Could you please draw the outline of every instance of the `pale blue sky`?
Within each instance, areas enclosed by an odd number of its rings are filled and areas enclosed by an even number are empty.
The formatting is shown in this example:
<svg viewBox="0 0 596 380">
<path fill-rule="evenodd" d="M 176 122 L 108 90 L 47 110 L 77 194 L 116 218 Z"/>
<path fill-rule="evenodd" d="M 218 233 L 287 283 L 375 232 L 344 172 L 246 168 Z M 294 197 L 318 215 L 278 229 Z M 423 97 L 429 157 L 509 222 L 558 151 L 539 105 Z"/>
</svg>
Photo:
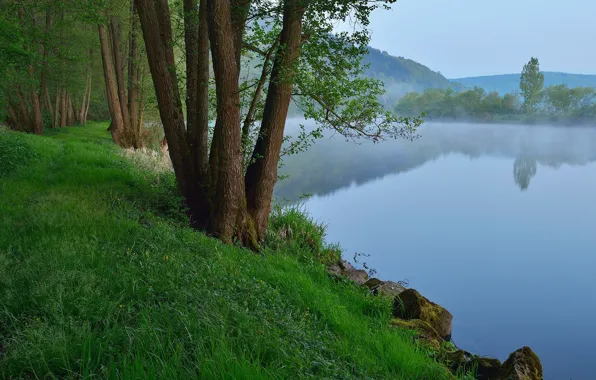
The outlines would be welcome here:
<svg viewBox="0 0 596 380">
<path fill-rule="evenodd" d="M 399 0 L 390 11 L 378 10 L 372 15 L 371 26 L 373 32 L 371 45 L 394 55 L 410 58 L 444 74 L 447 78 L 520 72 L 523 65 L 532 56 L 538 56 L 543 71 L 560 71 L 573 73 L 596 74 L 596 0 Z"/>
</svg>

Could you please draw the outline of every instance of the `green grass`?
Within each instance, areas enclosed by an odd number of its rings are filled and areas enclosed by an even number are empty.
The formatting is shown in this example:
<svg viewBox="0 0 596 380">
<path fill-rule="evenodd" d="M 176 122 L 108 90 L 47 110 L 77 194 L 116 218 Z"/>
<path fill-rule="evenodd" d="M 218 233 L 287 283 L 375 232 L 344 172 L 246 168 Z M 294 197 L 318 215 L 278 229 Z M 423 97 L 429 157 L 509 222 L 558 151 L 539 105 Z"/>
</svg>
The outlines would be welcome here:
<svg viewBox="0 0 596 380">
<path fill-rule="evenodd" d="M 133 166 L 112 144 L 104 123 L 84 127 L 65 128 L 42 137 L 0 131 L 0 378 L 250 379 L 318 377 L 341 379 L 440 379 L 452 377 L 413 342 L 411 333 L 389 329 L 390 302 L 370 295 L 350 283 L 330 279 L 319 261 L 326 256 L 310 254 L 321 249 L 323 231 L 298 213 L 277 213 L 272 223 L 278 234 L 262 255 L 231 246 L 226 246 L 186 227 L 172 175 L 147 172 Z M 291 224 L 295 235 L 288 244 L 281 244 L 280 229 Z M 332 256 L 333 246 L 325 251 Z"/>
</svg>

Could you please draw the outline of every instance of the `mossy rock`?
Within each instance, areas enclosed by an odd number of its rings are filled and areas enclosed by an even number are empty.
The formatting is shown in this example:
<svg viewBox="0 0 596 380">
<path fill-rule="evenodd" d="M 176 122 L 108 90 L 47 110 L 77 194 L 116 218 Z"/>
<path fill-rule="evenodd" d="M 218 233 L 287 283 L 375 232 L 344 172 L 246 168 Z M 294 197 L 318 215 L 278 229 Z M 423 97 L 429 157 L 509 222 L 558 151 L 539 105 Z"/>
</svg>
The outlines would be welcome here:
<svg viewBox="0 0 596 380">
<path fill-rule="evenodd" d="M 419 319 L 424 321 L 431 325 L 445 340 L 450 340 L 452 329 L 452 321 L 453 317 L 451 313 L 441 306 L 430 301 L 424 297 L 417 291 L 413 289 L 406 289 L 394 298 L 393 307 L 393 315 L 398 318 L 406 320 L 415 319 Z"/>
<path fill-rule="evenodd" d="M 406 288 L 399 284 L 391 281 L 385 281 L 377 287 L 376 291 L 379 294 L 386 297 L 394 298 L 399 295 L 406 290 Z"/>
<path fill-rule="evenodd" d="M 418 338 L 425 343 L 435 350 L 440 350 L 443 339 L 439 333 L 428 323 L 419 319 L 406 320 L 400 319 L 391 319 L 391 326 L 416 331 L 418 334 Z"/>
<path fill-rule="evenodd" d="M 330 274 L 337 276 L 343 276 L 354 282 L 359 285 L 363 285 L 367 281 L 369 277 L 366 271 L 364 270 L 354 268 L 351 264 L 344 260 L 338 260 L 337 263 L 334 263 L 327 266 L 327 269 Z"/>
<path fill-rule="evenodd" d="M 510 354 L 509 358 L 503 363 L 498 379 L 501 380 L 543 380 L 543 369 L 539 358 L 529 347 L 525 346 Z"/>
<path fill-rule="evenodd" d="M 468 352 L 460 349 L 455 351 L 442 354 L 444 360 L 453 373 L 463 372 L 462 373 L 475 369 L 477 374 L 476 379 L 481 380 L 497 380 L 501 366 L 501 363 L 498 359 L 482 357 L 471 354 Z"/>
</svg>

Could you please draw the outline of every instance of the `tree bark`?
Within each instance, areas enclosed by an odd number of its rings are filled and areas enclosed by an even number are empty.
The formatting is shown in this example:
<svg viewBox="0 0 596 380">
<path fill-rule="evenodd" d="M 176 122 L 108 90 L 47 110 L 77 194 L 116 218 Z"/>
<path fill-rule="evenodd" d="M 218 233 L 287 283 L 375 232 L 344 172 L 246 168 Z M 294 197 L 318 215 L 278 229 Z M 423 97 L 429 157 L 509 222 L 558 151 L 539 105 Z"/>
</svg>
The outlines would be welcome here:
<svg viewBox="0 0 596 380">
<path fill-rule="evenodd" d="M 248 111 L 244 120 L 242 130 L 243 152 L 248 152 L 248 148 L 250 129 L 251 126 L 254 121 L 254 115 L 256 108 L 261 96 L 263 88 L 267 80 L 271 57 L 278 45 L 278 39 L 271 47 L 267 53 L 264 60 L 261 75 L 256 89 Z"/>
<path fill-rule="evenodd" d="M 238 80 L 239 76 L 239 67 L 236 59 L 229 0 L 208 0 L 207 4 L 209 20 L 208 24 L 216 86 L 217 102 L 217 118 L 216 129 L 220 129 L 217 143 L 218 171 L 216 189 L 214 199 L 214 213 L 211 223 L 211 231 L 223 241 L 228 243 L 235 236 L 255 242 L 252 236 L 252 224 L 246 212 L 244 197 L 240 126 L 240 104 Z"/>
<path fill-rule="evenodd" d="M 135 141 L 136 139 L 130 125 L 130 116 L 128 110 L 128 102 L 126 94 L 126 88 L 124 82 L 124 77 L 121 51 L 120 46 L 120 29 L 116 17 L 112 16 L 109 24 L 111 32 L 112 42 L 112 47 L 114 60 L 115 72 L 117 84 L 118 98 L 120 105 L 120 110 L 122 114 L 123 128 L 123 133 L 125 137 L 125 143 L 128 145 L 135 145 Z"/>
<path fill-rule="evenodd" d="M 209 40 L 207 10 L 207 0 L 200 0 L 198 39 L 198 60 L 197 93 L 197 127 L 194 136 L 195 156 L 197 164 L 197 168 L 203 181 L 207 181 L 209 145 L 209 80 L 210 76 L 209 53 Z"/>
<path fill-rule="evenodd" d="M 40 94 L 44 100 L 42 105 L 44 109 L 53 114 L 52 105 L 50 99 L 47 83 L 48 60 L 49 58 L 49 47 L 42 43 L 43 54 L 42 69 L 41 73 L 40 88 Z M 49 31 L 51 27 L 51 12 L 50 7 L 46 7 L 46 19 L 45 25 L 46 31 Z"/>
<path fill-rule="evenodd" d="M 87 98 L 87 102 L 86 107 L 83 114 L 83 125 L 87 124 L 88 116 L 90 105 L 91 98 L 92 84 L 92 74 L 91 70 L 92 68 L 92 64 L 90 64 L 90 70 L 87 88 L 88 86 Z"/>
<path fill-rule="evenodd" d="M 37 92 L 33 89 L 31 93 L 31 98 L 33 107 L 34 125 L 33 132 L 39 135 L 43 134 L 43 120 L 41 106 Z"/>
<path fill-rule="evenodd" d="M 140 144 L 141 129 L 139 127 L 139 116 L 140 111 L 139 98 L 140 94 L 139 81 L 139 70 L 140 54 L 138 46 L 138 41 L 139 29 L 138 18 L 133 2 L 131 8 L 131 28 L 129 45 L 128 76 L 128 111 L 130 118 L 130 127 L 133 131 L 134 135 L 137 136 L 136 141 L 136 147 L 138 148 Z"/>
<path fill-rule="evenodd" d="M 280 44 L 272 70 L 259 136 L 256 142 L 252 157 L 252 162 L 248 167 L 245 180 L 246 199 L 249 212 L 254 219 L 258 235 L 261 239 L 267 228 L 274 186 L 277 180 L 277 172 L 283 138 L 285 124 L 292 93 L 293 85 L 292 81 L 295 71 L 294 64 L 299 55 L 302 30 L 302 19 L 307 7 L 307 0 L 285 0 L 284 5 L 284 13 Z"/>
<path fill-rule="evenodd" d="M 56 91 L 55 101 L 54 122 L 53 127 L 56 128 L 60 126 L 59 122 L 60 118 L 60 97 L 61 93 L 60 88 L 61 87 L 57 86 Z"/>
<path fill-rule="evenodd" d="M 61 120 L 60 127 L 65 127 L 67 124 L 67 116 L 68 118 L 67 109 L 67 92 L 66 88 L 62 88 L 61 107 Z"/>
<path fill-rule="evenodd" d="M 111 57 L 109 49 L 109 45 L 107 33 L 103 25 L 98 25 L 98 31 L 100 40 L 102 60 L 106 85 L 106 92 L 108 95 L 108 101 L 110 105 L 110 110 L 112 118 L 112 127 L 110 132 L 115 143 L 120 146 L 125 146 L 126 142 L 123 136 L 124 128 L 124 123 L 122 117 L 122 113 L 113 69 Z"/>
<path fill-rule="evenodd" d="M 184 0 L 184 21 L 186 64 L 186 108 L 187 112 L 186 123 L 186 127 L 188 131 L 196 131 L 197 127 L 197 108 L 198 104 L 197 100 L 198 94 L 198 63 L 199 37 L 198 32 L 199 28 L 199 24 L 197 4 L 197 0 Z"/>
</svg>

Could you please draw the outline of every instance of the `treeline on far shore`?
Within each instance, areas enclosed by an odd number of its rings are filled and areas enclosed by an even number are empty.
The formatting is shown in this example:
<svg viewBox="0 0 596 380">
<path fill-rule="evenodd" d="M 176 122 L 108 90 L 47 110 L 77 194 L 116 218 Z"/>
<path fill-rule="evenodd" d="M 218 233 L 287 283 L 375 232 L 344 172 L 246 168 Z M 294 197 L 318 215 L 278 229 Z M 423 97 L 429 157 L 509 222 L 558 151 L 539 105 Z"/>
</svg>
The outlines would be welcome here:
<svg viewBox="0 0 596 380">
<path fill-rule="evenodd" d="M 596 89 L 589 87 L 582 87 L 570 88 L 566 85 L 548 86 L 541 90 L 537 104 L 530 110 L 524 106 L 523 97 L 516 93 L 508 93 L 502 96 L 497 92 L 487 92 L 483 89 L 478 87 L 457 93 L 452 89 L 427 89 L 421 93 L 412 92 L 402 97 L 394 108 L 395 112 L 403 116 L 418 116 L 424 113 L 427 120 L 466 120 L 478 122 L 505 122 L 567 124 L 588 124 L 596 121 Z"/>
</svg>

